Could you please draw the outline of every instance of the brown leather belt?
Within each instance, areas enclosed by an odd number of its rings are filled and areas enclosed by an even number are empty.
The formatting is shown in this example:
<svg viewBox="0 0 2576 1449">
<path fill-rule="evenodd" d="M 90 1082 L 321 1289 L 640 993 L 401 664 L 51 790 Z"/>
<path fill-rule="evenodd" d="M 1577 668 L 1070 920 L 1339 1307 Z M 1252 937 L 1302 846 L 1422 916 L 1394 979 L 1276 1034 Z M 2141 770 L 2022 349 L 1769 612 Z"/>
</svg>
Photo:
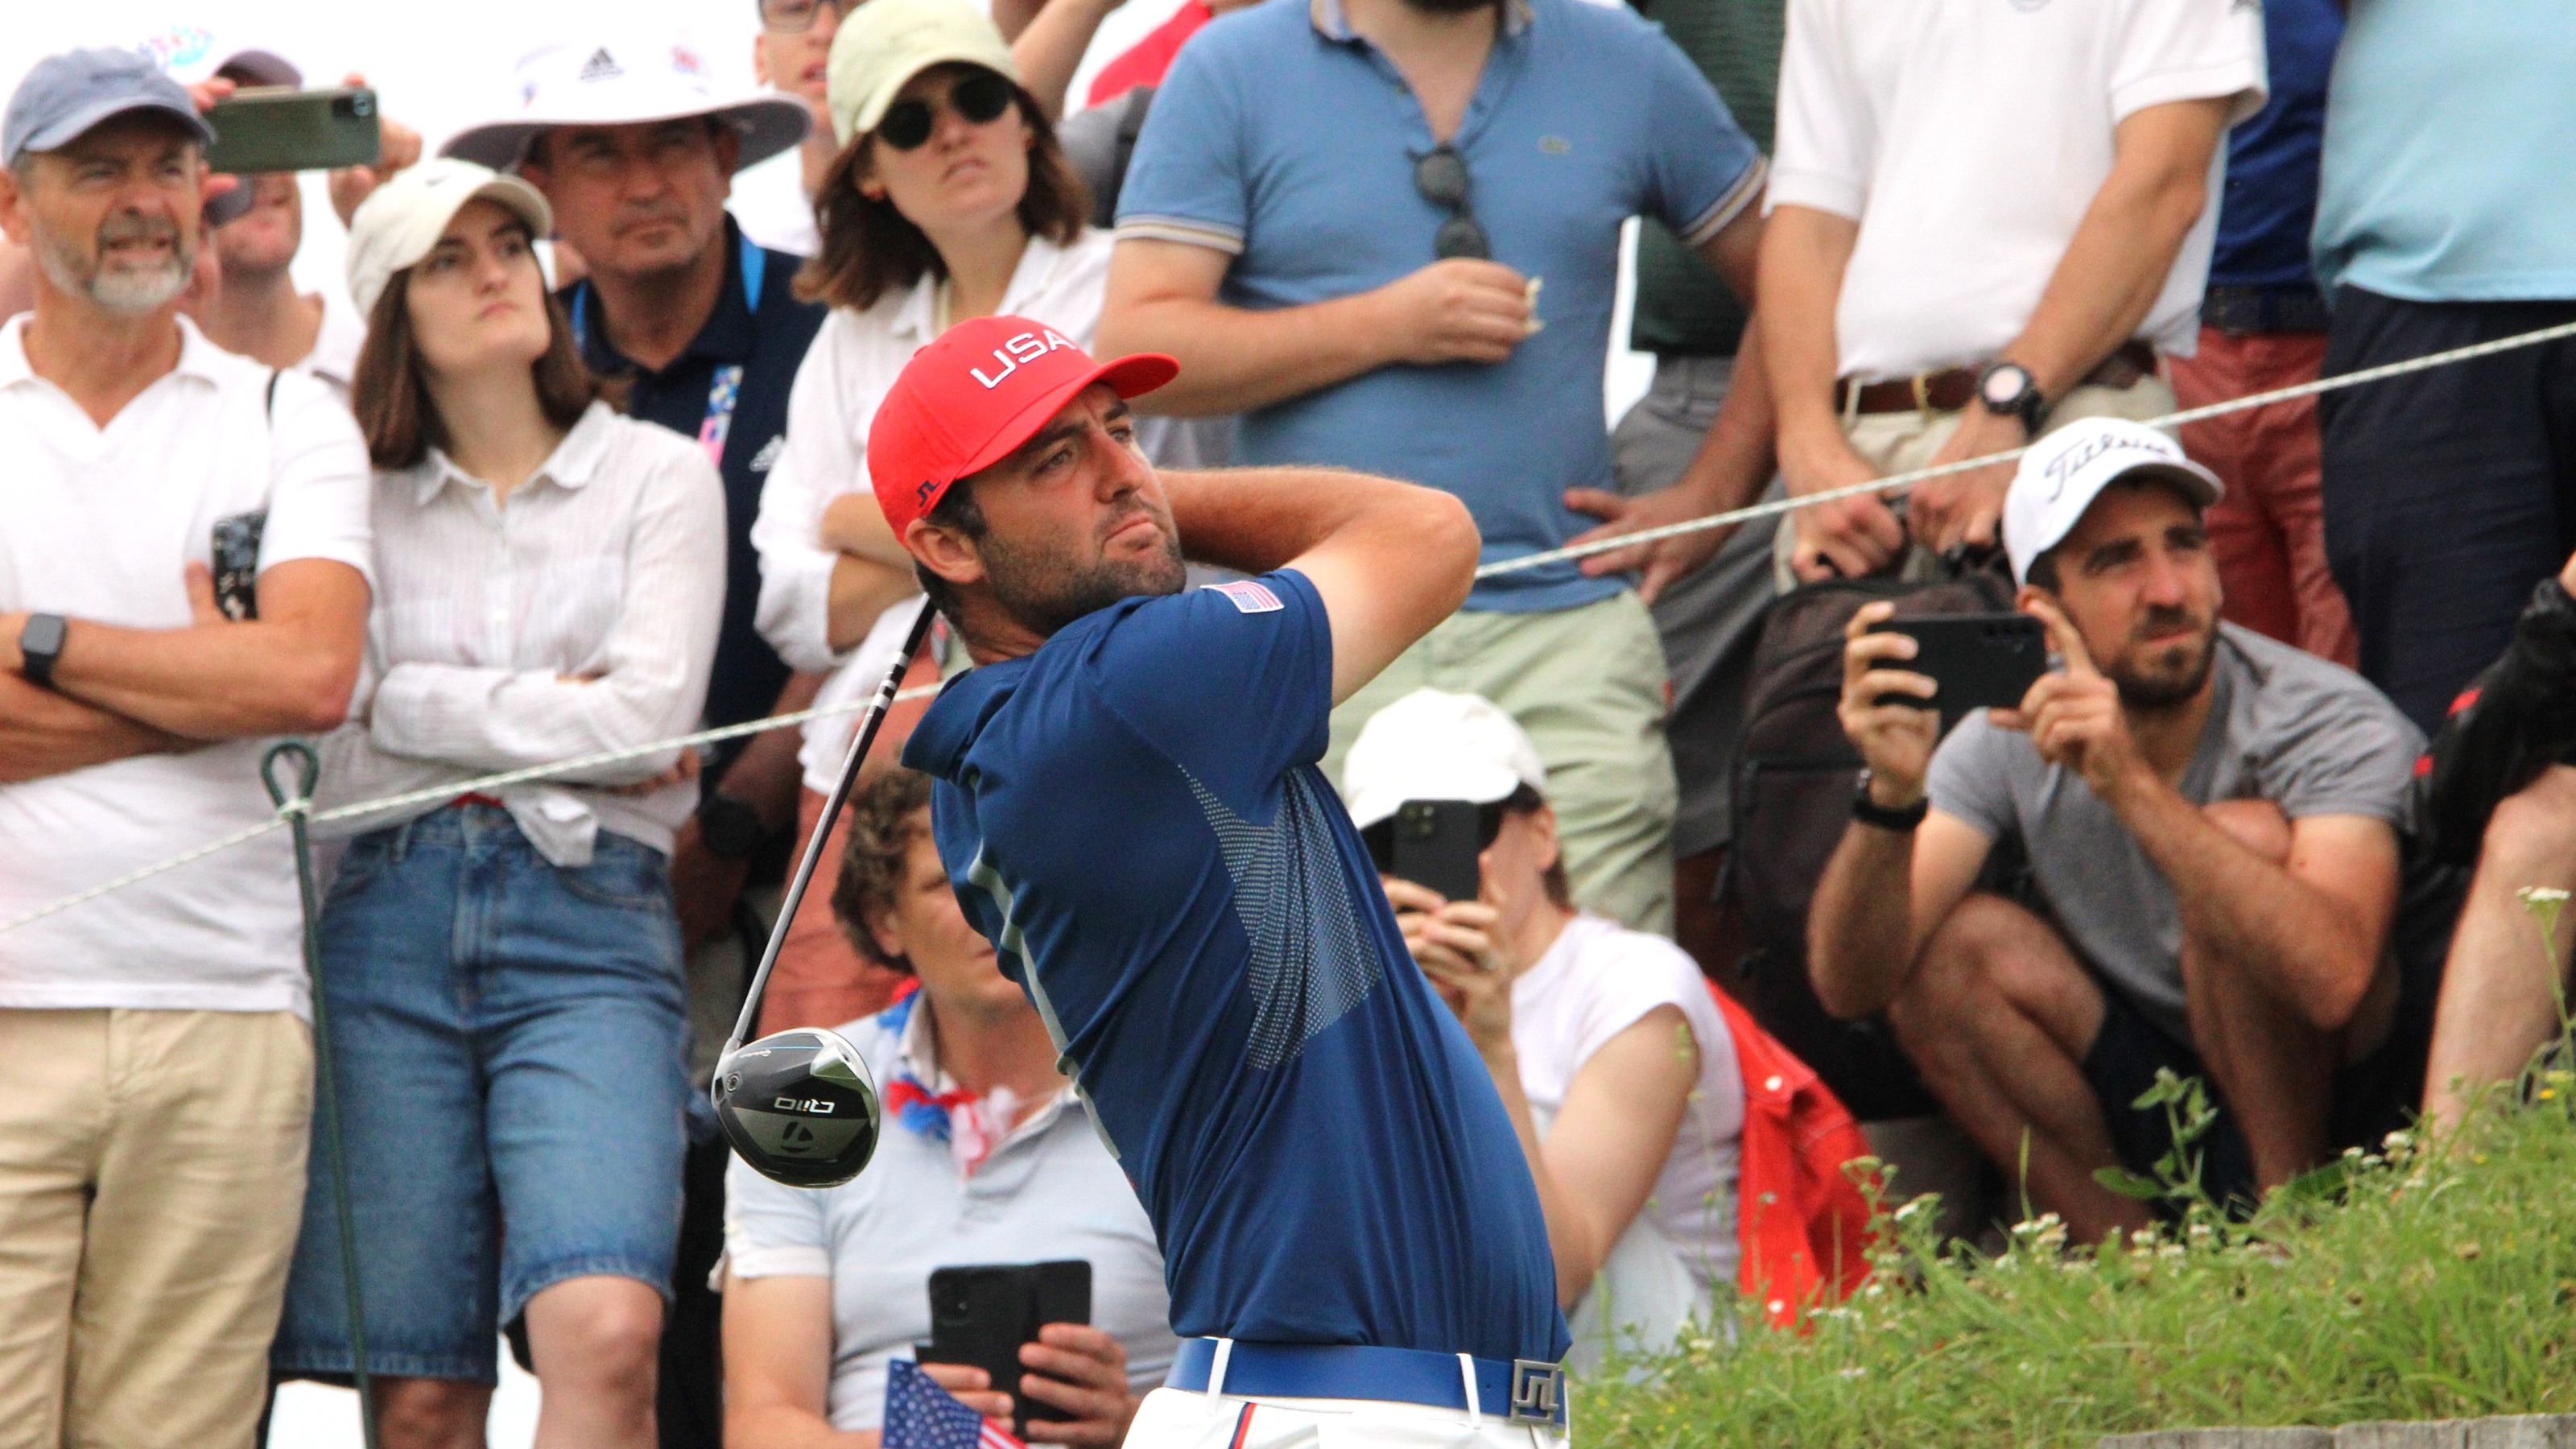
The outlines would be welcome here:
<svg viewBox="0 0 2576 1449">
<path fill-rule="evenodd" d="M 1974 401 L 1980 368 L 1953 368 L 1937 372 L 1859 385 L 1857 407 L 1852 404 L 1853 383 L 1849 379 L 1837 380 L 1834 395 L 1836 411 L 1843 413 L 1877 414 L 1916 411 L 1955 411 Z M 2082 384 L 2124 389 L 2156 373 L 2156 356 L 2150 344 L 2133 338 L 2119 347 L 2082 380 Z"/>
</svg>

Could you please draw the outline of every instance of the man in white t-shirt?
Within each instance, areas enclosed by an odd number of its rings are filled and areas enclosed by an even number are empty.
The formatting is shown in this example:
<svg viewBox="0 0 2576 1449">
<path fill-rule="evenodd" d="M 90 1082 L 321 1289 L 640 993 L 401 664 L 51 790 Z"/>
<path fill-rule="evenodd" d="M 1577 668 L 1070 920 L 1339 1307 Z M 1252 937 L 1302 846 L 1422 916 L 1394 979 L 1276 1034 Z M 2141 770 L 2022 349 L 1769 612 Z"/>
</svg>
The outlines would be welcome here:
<svg viewBox="0 0 2576 1449">
<path fill-rule="evenodd" d="M 1529 738 L 1504 710 L 1479 696 L 1420 688 L 1369 718 L 1348 753 L 1342 794 L 1382 874 L 1410 950 L 1475 1043 L 1515 1124 L 1537 1185 L 1579 1366 L 1611 1349 L 1669 1349 L 1676 1331 L 1733 1301 L 1738 1265 L 1736 1182 L 1746 1102 L 1733 1038 L 1697 965 L 1670 941 L 1573 908 L 1540 758 Z M 1454 900 L 1395 874 L 1394 835 L 1409 803 L 1466 802 L 1478 808 L 1478 899 Z"/>
<path fill-rule="evenodd" d="M 10 478 L 0 508 L 0 923 L 270 817 L 259 769 L 266 736 L 323 732 L 341 722 L 357 674 L 370 595 L 367 458 L 352 419 L 321 384 L 222 352 L 176 312 L 202 235 L 205 127 L 188 92 L 134 51 L 80 50 L 40 61 L 12 97 L 0 126 L 0 227 L 37 259 L 35 310 L 0 327 L 0 450 Z M 284 835 L 274 833 L 0 934 L 0 1400 L 14 1443 L 247 1443 L 266 1397 L 266 1368 L 304 1189 L 312 1065 L 294 869 Z"/>
<path fill-rule="evenodd" d="M 2267 89 L 2260 7 L 2240 0 L 1937 0 L 1893 7 L 1861 0 L 1790 0 L 1758 298 L 1778 417 L 1779 460 L 1791 493 L 1802 495 L 2024 445 L 2052 424 L 2095 414 L 2144 419 L 2174 409 L 2154 354 L 2190 355 L 2214 231 L 2222 130 L 2260 108 Z M 1872 495 L 1796 511 L 1781 535 L 1784 580 L 1872 574 L 1899 564 L 1911 543 L 1940 554 L 1963 544 L 1993 546 L 2010 468 L 1998 467 L 1931 480 L 1913 489 L 1903 518 Z"/>
</svg>

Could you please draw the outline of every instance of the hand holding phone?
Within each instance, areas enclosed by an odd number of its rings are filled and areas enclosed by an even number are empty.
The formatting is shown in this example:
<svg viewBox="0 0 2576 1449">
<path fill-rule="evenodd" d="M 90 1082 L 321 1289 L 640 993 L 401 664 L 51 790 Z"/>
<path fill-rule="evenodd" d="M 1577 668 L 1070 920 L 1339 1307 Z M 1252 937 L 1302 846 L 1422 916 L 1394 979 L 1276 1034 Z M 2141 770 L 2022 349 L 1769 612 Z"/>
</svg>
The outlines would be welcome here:
<svg viewBox="0 0 2576 1449">
<path fill-rule="evenodd" d="M 1464 800 L 1407 800 L 1400 805 L 1392 821 L 1392 841 L 1387 873 L 1425 886 L 1449 901 L 1474 901 L 1481 889 L 1482 816 L 1486 807 Z"/>
<path fill-rule="evenodd" d="M 1023 1346 L 1041 1341 L 1043 1328 L 1051 1324 L 1088 1324 L 1091 1314 L 1091 1263 L 1078 1259 L 1026 1264 L 964 1265 L 933 1270 L 928 1284 L 932 1329 L 931 1342 L 917 1347 L 917 1358 L 923 1365 L 952 1364 L 983 1370 L 990 1390 L 1010 1397 L 1014 1435 L 1027 1440 L 1031 1423 L 1060 1422 L 1063 1416 L 1043 1399 L 1023 1394 Z"/>
<path fill-rule="evenodd" d="M 305 90 L 289 87 L 257 87 L 237 89 L 204 112 L 206 121 L 216 135 L 206 154 L 206 166 L 213 172 L 237 175 L 372 166 L 381 159 L 381 124 L 374 90 L 350 87 Z"/>
</svg>

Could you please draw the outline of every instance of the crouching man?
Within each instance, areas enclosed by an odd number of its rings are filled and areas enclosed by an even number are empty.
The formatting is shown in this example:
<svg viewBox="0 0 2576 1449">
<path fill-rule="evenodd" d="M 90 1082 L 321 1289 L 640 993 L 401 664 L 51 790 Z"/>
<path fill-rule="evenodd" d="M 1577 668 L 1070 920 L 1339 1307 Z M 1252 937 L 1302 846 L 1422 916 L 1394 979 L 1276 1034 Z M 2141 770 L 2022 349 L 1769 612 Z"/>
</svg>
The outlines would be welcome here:
<svg viewBox="0 0 2576 1449">
<path fill-rule="evenodd" d="M 2385 1118 L 2406 1061 L 2391 1037 L 2398 979 L 2386 946 L 2399 888 L 2398 830 L 2420 736 L 2381 694 L 2352 673 L 2218 619 L 2221 591 L 2202 516 L 2221 484 L 2164 436 L 2133 423 L 2096 419 L 2057 431 L 2024 456 L 2005 500 L 2004 535 L 2024 611 L 2043 620 L 2063 668 L 2040 679 L 2017 708 L 1970 715 L 1942 742 L 1934 680 L 1906 669 L 1914 642 L 1876 629 L 1892 606 L 1871 603 L 1852 622 L 1840 718 L 1869 769 L 1811 912 L 1811 969 L 1822 1002 L 1846 1018 L 1882 1012 L 1962 1129 L 2083 1240 L 2146 1222 L 2148 1209 L 2096 1180 L 2105 1166 L 2148 1175 L 2173 1146 L 2166 1108 L 2134 1105 L 2162 1068 L 2204 1082 L 2219 1115 L 2196 1145 L 2202 1187 L 2223 1202 L 2269 1190 Z M 2004 841 L 2018 845 L 2027 872 L 1986 869 Z"/>
</svg>

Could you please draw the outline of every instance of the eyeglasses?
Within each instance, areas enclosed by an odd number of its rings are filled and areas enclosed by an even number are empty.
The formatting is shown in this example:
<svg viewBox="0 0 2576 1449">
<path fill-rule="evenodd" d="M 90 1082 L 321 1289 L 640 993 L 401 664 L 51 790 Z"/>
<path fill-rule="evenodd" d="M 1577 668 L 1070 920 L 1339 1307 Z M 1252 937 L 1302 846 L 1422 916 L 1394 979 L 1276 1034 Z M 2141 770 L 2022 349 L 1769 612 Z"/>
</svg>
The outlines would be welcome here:
<svg viewBox="0 0 2576 1449">
<path fill-rule="evenodd" d="M 980 70 L 957 81 L 947 94 L 945 105 L 971 124 L 987 124 L 1002 115 L 1015 99 L 1015 88 L 1009 80 L 991 71 Z M 898 101 L 887 109 L 873 134 L 895 150 L 909 152 L 928 142 L 937 119 L 931 102 L 921 97 Z"/>
<path fill-rule="evenodd" d="M 854 0 L 759 0 L 758 7 L 760 21 L 764 29 L 776 33 L 798 34 L 810 31 L 821 14 L 828 12 L 836 21 L 843 17 L 846 5 Z"/>
<path fill-rule="evenodd" d="M 1420 196 L 1451 213 L 1437 229 L 1433 241 L 1435 256 L 1440 259 L 1491 259 L 1489 236 L 1472 213 L 1469 173 L 1462 154 L 1450 143 L 1444 142 L 1416 157 L 1412 180 Z"/>
</svg>

